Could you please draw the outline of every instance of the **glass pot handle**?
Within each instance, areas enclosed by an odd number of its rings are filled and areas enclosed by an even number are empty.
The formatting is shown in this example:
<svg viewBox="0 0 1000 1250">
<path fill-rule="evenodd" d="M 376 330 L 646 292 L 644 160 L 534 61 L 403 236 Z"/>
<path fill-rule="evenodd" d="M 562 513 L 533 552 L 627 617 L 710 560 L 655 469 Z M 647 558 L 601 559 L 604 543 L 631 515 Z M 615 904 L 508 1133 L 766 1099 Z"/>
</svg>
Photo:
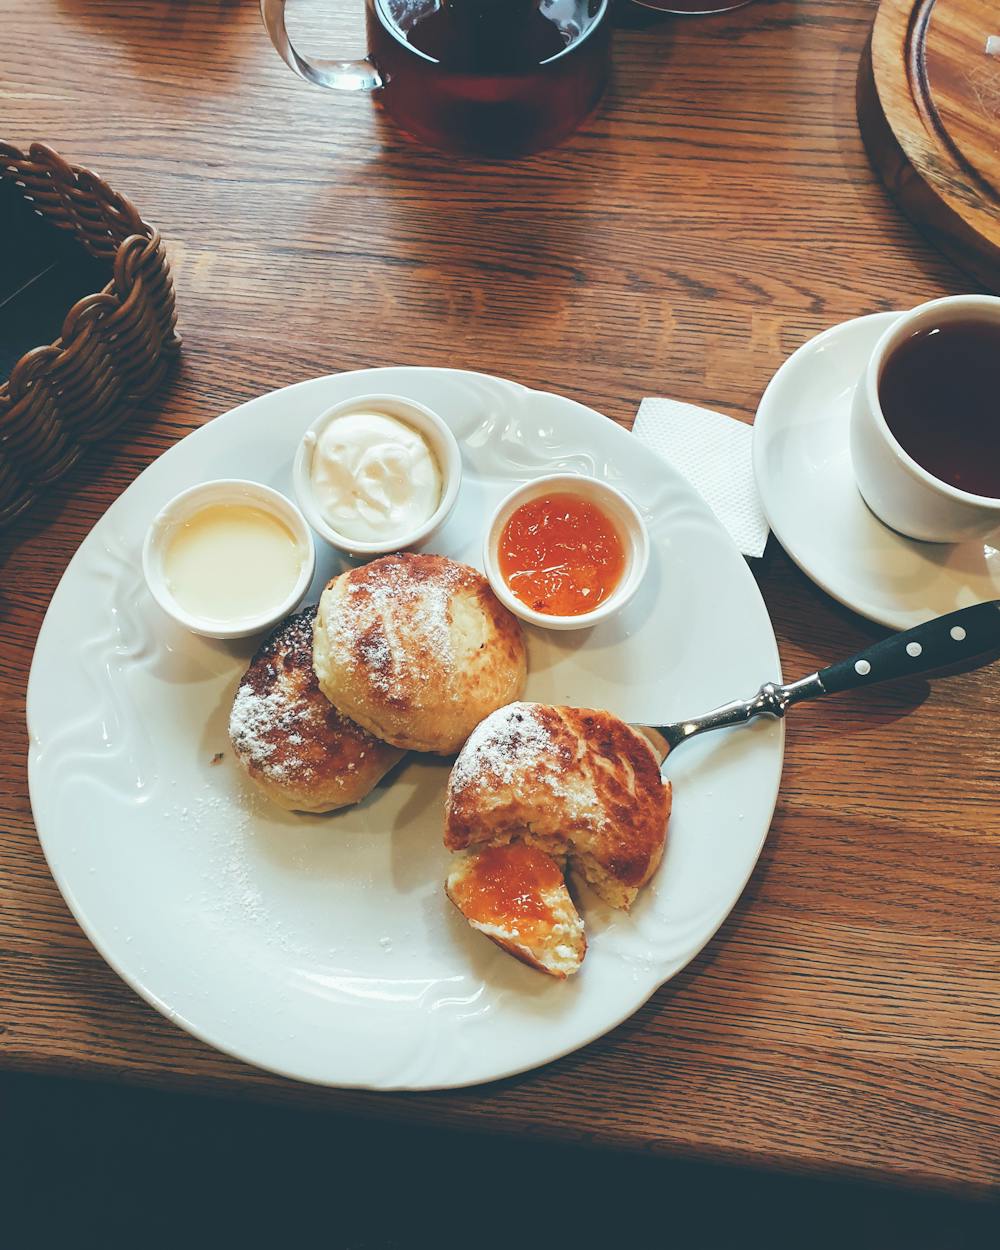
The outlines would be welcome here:
<svg viewBox="0 0 1000 1250">
<path fill-rule="evenodd" d="M 276 50 L 288 66 L 302 79 L 317 86 L 344 91 L 373 91 L 383 86 L 383 77 L 370 59 L 344 60 L 309 59 L 300 54 L 291 43 L 285 25 L 285 12 L 286 0 L 260 0 L 260 9 L 266 29 Z"/>
</svg>

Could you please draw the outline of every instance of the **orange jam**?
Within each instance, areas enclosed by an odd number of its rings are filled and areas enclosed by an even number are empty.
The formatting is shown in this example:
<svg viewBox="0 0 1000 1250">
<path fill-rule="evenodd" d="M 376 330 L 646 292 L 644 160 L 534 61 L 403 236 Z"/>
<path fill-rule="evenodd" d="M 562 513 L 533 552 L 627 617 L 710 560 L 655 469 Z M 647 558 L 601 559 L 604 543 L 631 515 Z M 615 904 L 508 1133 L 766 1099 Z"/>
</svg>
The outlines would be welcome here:
<svg viewBox="0 0 1000 1250">
<path fill-rule="evenodd" d="M 498 561 L 501 574 L 514 595 L 528 607 L 552 616 L 577 616 L 593 610 L 613 592 L 621 580 L 626 563 L 622 542 L 610 518 L 596 505 L 572 493 L 558 493 L 532 499 L 515 510 L 502 531 L 498 549 Z"/>
<path fill-rule="evenodd" d="M 551 910 L 544 901 L 543 894 L 562 886 L 563 878 L 556 863 L 544 851 L 518 842 L 507 846 L 487 847 L 476 854 L 475 861 L 462 881 L 461 909 L 468 918 L 483 923 L 499 923 L 522 920 L 552 920 Z"/>
</svg>

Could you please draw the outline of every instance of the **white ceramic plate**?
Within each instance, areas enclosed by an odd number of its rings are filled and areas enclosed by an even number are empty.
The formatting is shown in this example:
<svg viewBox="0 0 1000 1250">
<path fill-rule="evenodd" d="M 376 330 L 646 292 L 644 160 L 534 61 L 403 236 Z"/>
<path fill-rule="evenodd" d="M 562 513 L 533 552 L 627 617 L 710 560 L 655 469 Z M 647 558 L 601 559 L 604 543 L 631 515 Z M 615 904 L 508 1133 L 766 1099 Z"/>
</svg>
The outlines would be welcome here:
<svg viewBox="0 0 1000 1250">
<path fill-rule="evenodd" d="M 899 313 L 889 312 L 858 318 L 830 328 L 800 347 L 780 368 L 765 391 L 755 419 L 753 447 L 755 478 L 769 524 L 783 547 L 804 572 L 831 596 L 859 613 L 893 629 L 907 629 L 943 613 L 1000 597 L 1000 536 L 984 543 L 934 544 L 911 540 L 883 525 L 866 506 L 855 484 L 849 448 L 850 409 L 854 390 L 877 341 Z"/>
<path fill-rule="evenodd" d="M 77 552 L 57 590 L 39 637 L 29 685 L 30 791 L 40 839 L 56 881 L 90 940 L 124 979 L 167 1017 L 223 1051 L 293 1078 L 343 1086 L 423 1089 L 471 1084 L 529 1069 L 577 1048 L 622 1022 L 705 945 L 735 903 L 758 857 L 776 801 L 784 746 L 781 724 L 761 724 L 695 740 L 670 761 L 676 797 L 665 862 L 630 917 L 614 913 L 586 894 L 583 899 L 591 946 L 581 975 L 561 984 L 523 967 L 472 932 L 444 897 L 443 797 L 449 763 L 414 756 L 361 806 L 325 817 L 286 814 L 252 793 L 232 758 L 226 730 L 231 699 L 254 642 L 215 643 L 186 634 L 158 609 L 144 588 L 138 556 L 147 522 L 178 489 L 216 476 L 245 476 L 289 492 L 292 455 L 301 433 L 322 409 L 364 392 L 397 392 L 430 406 L 448 420 L 462 444 L 466 477 L 456 512 L 433 542 L 434 550 L 479 565 L 482 527 L 501 496 L 529 477 L 566 470 L 598 476 L 627 491 L 651 528 L 652 556 L 646 584 L 623 612 L 594 630 L 561 635 L 530 631 L 530 699 L 611 707 L 627 719 L 652 721 L 696 714 L 781 676 L 769 617 L 743 560 L 693 489 L 624 431 L 580 404 L 481 375 L 407 367 L 320 378 L 255 399 L 192 434 L 151 465 L 104 516 Z M 321 555 L 311 599 L 338 566 L 333 555 Z"/>
</svg>

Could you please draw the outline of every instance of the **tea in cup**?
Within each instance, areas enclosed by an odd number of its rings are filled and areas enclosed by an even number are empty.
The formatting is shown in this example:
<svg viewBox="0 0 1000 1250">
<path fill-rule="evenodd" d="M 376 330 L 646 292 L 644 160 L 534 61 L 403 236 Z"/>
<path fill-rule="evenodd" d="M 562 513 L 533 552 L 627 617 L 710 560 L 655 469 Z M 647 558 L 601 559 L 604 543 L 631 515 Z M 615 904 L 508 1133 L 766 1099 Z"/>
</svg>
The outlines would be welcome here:
<svg viewBox="0 0 1000 1250">
<path fill-rule="evenodd" d="M 851 454 L 857 486 L 869 508 L 882 522 L 906 536 L 929 542 L 955 543 L 982 538 L 1000 528 L 1000 297 L 967 295 L 934 300 L 905 313 L 889 327 L 877 344 L 854 394 L 851 418 Z"/>
</svg>

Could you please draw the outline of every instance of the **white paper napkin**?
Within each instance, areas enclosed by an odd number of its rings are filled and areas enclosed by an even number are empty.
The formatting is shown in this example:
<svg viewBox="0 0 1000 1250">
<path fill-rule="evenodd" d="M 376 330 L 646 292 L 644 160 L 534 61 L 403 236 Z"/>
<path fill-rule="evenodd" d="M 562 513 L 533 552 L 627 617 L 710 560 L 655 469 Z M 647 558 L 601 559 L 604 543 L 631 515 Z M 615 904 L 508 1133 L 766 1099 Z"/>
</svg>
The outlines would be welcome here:
<svg viewBox="0 0 1000 1250">
<path fill-rule="evenodd" d="M 670 399 L 649 398 L 642 400 L 632 433 L 642 442 L 660 455 L 686 478 L 704 498 L 745 556 L 758 558 L 763 555 L 769 530 L 756 487 L 752 465 L 752 427 L 720 413 Z"/>
</svg>

